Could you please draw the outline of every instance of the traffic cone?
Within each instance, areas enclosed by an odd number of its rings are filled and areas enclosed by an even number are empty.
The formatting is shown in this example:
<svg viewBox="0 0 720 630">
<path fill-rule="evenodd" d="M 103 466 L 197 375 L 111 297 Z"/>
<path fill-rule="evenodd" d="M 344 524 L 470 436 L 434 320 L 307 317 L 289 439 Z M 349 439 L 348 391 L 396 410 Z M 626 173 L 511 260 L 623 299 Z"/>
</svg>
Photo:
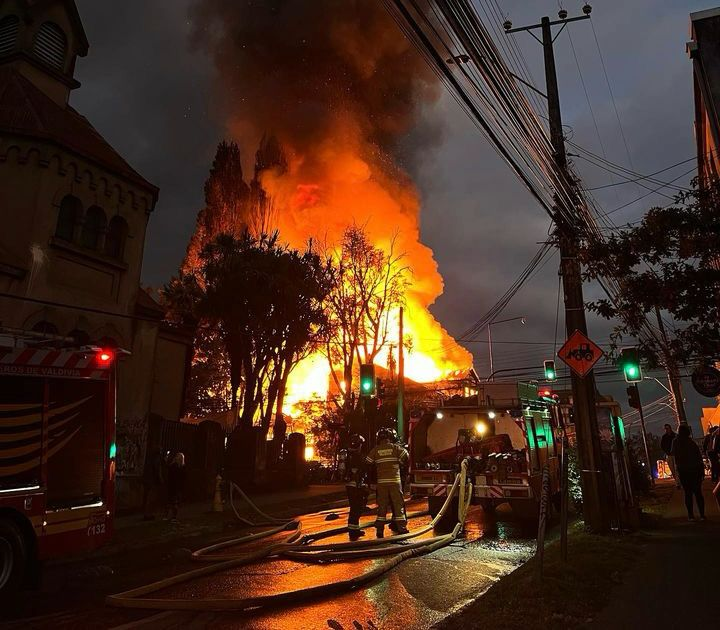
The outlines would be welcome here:
<svg viewBox="0 0 720 630">
<path fill-rule="evenodd" d="M 221 491 L 222 477 L 218 474 L 216 477 L 215 493 L 214 494 L 212 510 L 214 512 L 223 512 L 224 508 Z"/>
</svg>

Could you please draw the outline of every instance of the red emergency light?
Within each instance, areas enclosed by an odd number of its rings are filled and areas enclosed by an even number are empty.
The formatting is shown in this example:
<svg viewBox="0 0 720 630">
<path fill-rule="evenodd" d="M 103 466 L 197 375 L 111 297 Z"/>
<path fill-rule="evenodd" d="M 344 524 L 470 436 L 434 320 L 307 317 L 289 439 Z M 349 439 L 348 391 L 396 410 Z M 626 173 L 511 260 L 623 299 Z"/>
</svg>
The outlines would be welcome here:
<svg viewBox="0 0 720 630">
<path fill-rule="evenodd" d="M 97 352 L 96 357 L 97 362 L 100 366 L 104 367 L 108 367 L 112 362 L 114 358 L 114 352 L 109 349 L 102 349 Z"/>
</svg>

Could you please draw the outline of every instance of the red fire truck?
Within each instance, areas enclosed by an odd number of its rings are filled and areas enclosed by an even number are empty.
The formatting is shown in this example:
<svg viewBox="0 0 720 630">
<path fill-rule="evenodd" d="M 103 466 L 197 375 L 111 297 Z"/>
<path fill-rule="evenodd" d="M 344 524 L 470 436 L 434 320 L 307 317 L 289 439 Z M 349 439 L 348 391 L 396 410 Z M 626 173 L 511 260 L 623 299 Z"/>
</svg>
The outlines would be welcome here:
<svg viewBox="0 0 720 630">
<path fill-rule="evenodd" d="M 547 462 L 549 468 L 551 497 L 559 498 L 559 448 L 556 444 L 551 411 L 552 402 L 538 396 L 536 384 L 516 383 L 482 384 L 476 399 L 459 401 L 455 404 L 440 407 L 424 415 L 411 431 L 411 494 L 418 496 L 427 496 L 430 512 L 435 516 L 443 503 L 462 459 L 469 458 L 468 471 L 473 483 L 473 503 L 481 505 L 487 511 L 502 503 L 507 503 L 521 519 L 536 519 L 538 514 L 543 468 Z"/>
<path fill-rule="evenodd" d="M 44 560 L 98 547 L 112 536 L 115 463 L 115 361 L 118 351 L 94 347 L 60 348 L 28 343 L 21 347 L 3 347 L 11 339 L 0 337 L 0 594 L 4 595 L 32 580 Z"/>
</svg>

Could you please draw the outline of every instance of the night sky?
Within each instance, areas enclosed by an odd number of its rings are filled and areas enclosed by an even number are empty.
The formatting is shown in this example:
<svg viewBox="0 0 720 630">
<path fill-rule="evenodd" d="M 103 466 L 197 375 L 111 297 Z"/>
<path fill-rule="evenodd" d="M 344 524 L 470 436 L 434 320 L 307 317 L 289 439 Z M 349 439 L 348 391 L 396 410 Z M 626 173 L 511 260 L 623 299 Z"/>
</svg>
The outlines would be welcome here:
<svg viewBox="0 0 720 630">
<path fill-rule="evenodd" d="M 76 76 L 82 84 L 70 101 L 142 175 L 160 187 L 160 199 L 150 222 L 145 249 L 143 284 L 160 287 L 176 272 L 203 201 L 202 189 L 217 143 L 226 136 L 213 92 L 213 66 L 207 56 L 190 45 L 189 0 L 126 1 L 119 3 L 76 0 L 91 46 L 87 57 L 78 61 Z M 569 27 L 597 125 L 597 132 L 566 32 L 555 42 L 564 122 L 571 141 L 626 167 L 648 174 L 694 156 L 692 69 L 684 48 L 689 36 L 689 12 L 710 8 L 706 0 L 609 0 L 593 3 L 593 19 L 630 153 L 625 150 L 591 28 L 586 21 Z M 484 314 L 507 289 L 547 237 L 549 219 L 447 94 L 427 115 L 444 123 L 441 143 L 407 166 L 422 193 L 422 239 L 433 249 L 445 282 L 445 292 L 431 310 L 452 334 L 460 334 Z M 495 368 L 541 364 L 553 349 L 533 343 L 554 342 L 558 283 L 556 254 L 510 304 L 501 318 L 526 315 L 527 325 L 514 322 L 493 327 L 493 336 L 499 342 L 494 349 Z M 542 15 L 556 16 L 558 4 L 550 0 L 504 0 L 499 3 L 517 26 L 537 22 Z M 644 195 L 647 191 L 631 184 L 607 187 L 593 193 L 603 209 L 610 211 Z M 649 206 L 668 204 L 667 198 L 655 193 L 611 215 L 617 225 L 637 220 Z M 539 87 L 543 87 L 540 46 L 529 34 L 515 35 Z M 588 188 L 613 184 L 622 180 L 577 158 L 571 158 Z M 700 415 L 700 405 L 711 406 L 714 401 L 697 397 L 686 379 L 687 411 L 692 422 Z M 607 342 L 610 324 L 590 318 L 590 334 L 600 345 Z M 478 373 L 487 373 L 487 344 L 471 343 Z M 600 385 L 601 391 L 611 393 L 626 407 L 625 383 L 609 382 Z M 649 402 L 665 393 L 650 382 L 641 388 L 642 399 Z M 666 182 L 679 176 L 694 165 L 690 162 L 657 176 Z M 671 417 L 667 412 L 648 419 L 653 432 Z M 580 13 L 581 2 L 564 2 L 571 16 Z M 585 297 L 600 295 L 594 287 L 587 288 Z M 688 184 L 691 174 L 679 178 L 675 184 Z M 557 341 L 562 344 L 562 313 Z"/>
</svg>

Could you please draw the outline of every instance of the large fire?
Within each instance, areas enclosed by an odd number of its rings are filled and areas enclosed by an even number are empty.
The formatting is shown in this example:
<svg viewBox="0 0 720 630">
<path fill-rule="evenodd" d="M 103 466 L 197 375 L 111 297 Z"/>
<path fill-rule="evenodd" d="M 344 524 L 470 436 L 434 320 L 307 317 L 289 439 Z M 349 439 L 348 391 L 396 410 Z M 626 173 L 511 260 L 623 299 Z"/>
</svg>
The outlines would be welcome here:
<svg viewBox="0 0 720 630">
<path fill-rule="evenodd" d="M 271 223 L 291 245 L 302 249 L 310 238 L 335 248 L 349 224 L 361 226 L 377 247 L 388 249 L 393 238 L 412 274 L 405 299 L 404 333 L 413 345 L 405 358 L 405 376 L 419 382 L 431 382 L 449 371 L 470 367 L 472 355 L 454 341 L 428 309 L 442 292 L 443 283 L 431 250 L 420 242 L 420 202 L 416 189 L 400 163 L 425 148 L 417 138 L 408 147 L 408 133 L 425 125 L 423 111 L 438 95 L 438 84 L 379 3 L 356 0 L 269 0 L 243 3 L 224 0 L 197 0 L 192 11 L 195 38 L 213 58 L 218 72 L 217 90 L 227 117 L 227 130 L 242 146 L 249 147 L 248 141 L 270 131 L 279 141 L 285 157 L 279 162 L 260 164 L 263 156 L 256 156 L 257 176 L 272 205 Z M 296 401 L 327 395 L 331 378 L 326 358 L 319 355 L 308 358 L 292 373 L 285 405 L 289 411 Z M 391 348 L 388 342 L 375 361 L 389 368 Z M 397 353 L 397 334 L 392 340 Z"/>
</svg>

